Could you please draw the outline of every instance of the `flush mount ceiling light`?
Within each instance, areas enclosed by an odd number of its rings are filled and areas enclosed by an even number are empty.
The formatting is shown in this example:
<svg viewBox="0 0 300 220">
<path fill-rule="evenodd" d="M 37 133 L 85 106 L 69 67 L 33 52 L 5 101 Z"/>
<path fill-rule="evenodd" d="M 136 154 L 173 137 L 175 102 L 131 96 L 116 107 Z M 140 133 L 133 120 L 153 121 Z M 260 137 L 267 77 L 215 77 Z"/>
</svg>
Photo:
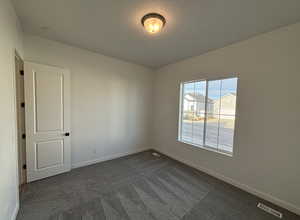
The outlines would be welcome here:
<svg viewBox="0 0 300 220">
<path fill-rule="evenodd" d="M 146 31 L 152 34 L 159 33 L 164 26 L 166 22 L 166 19 L 161 15 L 157 13 L 149 13 L 142 17 L 141 22 L 144 27 Z"/>
</svg>

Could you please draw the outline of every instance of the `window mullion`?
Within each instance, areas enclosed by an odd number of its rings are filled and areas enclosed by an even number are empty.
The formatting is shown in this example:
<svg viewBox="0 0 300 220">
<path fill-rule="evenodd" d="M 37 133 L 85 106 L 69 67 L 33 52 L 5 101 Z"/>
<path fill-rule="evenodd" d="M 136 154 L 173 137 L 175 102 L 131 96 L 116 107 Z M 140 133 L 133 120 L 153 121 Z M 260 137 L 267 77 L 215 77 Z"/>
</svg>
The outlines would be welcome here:
<svg viewBox="0 0 300 220">
<path fill-rule="evenodd" d="M 195 91 L 195 81 L 193 84 L 194 89 L 193 87 L 193 98 L 194 96 L 193 105 L 193 111 L 192 115 L 193 113 L 192 120 L 192 142 L 195 143 L 194 136 L 194 125 L 195 113 L 196 101 L 195 103 L 196 98 Z"/>
<path fill-rule="evenodd" d="M 220 129 L 220 125 L 221 109 L 221 105 L 222 101 L 221 97 L 222 93 L 222 84 L 223 80 L 221 80 L 220 83 L 220 90 L 219 101 L 220 99 L 219 105 L 218 120 L 218 125 L 217 140 L 217 148 L 219 151 L 219 139 Z"/>
<path fill-rule="evenodd" d="M 203 136 L 203 146 L 207 145 L 206 144 L 206 130 L 207 124 L 206 126 L 207 120 L 207 112 L 208 104 L 207 106 L 208 96 L 208 80 L 206 80 L 206 85 L 205 100 L 205 108 L 204 117 L 204 121 Z"/>
<path fill-rule="evenodd" d="M 180 114 L 179 121 L 180 119 L 179 124 L 179 130 L 180 140 L 182 140 L 182 125 L 184 110 L 184 105 L 183 107 L 184 103 L 184 84 L 181 84 L 180 87 Z"/>
</svg>

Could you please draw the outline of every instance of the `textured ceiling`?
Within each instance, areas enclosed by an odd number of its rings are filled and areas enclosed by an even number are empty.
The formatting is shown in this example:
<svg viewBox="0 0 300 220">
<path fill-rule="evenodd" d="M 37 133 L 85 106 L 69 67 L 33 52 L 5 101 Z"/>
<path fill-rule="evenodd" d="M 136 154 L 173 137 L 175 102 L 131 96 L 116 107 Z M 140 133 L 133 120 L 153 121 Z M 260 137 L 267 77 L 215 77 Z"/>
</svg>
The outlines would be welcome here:
<svg viewBox="0 0 300 220">
<path fill-rule="evenodd" d="M 25 32 L 90 50 L 109 56 L 155 68 L 189 57 L 199 55 L 211 50 L 222 47 L 227 45 L 273 29 L 300 21 L 300 0 L 294 0 L 85 0 L 53 0 L 49 1 L 37 0 L 13 0 L 18 15 Z M 145 32 L 140 22 L 141 17 L 148 12 L 158 12 L 165 16 L 167 23 L 162 32 L 157 35 L 150 35 Z"/>
</svg>

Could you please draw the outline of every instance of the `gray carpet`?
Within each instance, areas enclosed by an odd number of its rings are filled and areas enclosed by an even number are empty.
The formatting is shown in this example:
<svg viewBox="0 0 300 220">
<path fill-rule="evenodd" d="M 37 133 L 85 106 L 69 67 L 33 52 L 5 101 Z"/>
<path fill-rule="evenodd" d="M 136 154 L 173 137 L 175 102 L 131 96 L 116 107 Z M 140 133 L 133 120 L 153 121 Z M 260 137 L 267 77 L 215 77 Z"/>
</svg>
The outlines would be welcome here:
<svg viewBox="0 0 300 220">
<path fill-rule="evenodd" d="M 277 220 L 277 218 L 256 208 L 257 202 L 262 200 L 221 181 L 162 155 L 158 158 L 151 155 L 151 150 L 141 153 L 73 170 L 67 173 L 28 184 L 21 195 L 21 205 L 17 220 L 98 220 L 102 219 L 111 220 L 119 219 L 126 220 L 203 220 Z M 285 219 L 293 220 L 300 219 L 300 217 L 269 203 L 265 203 L 283 212 Z"/>
</svg>

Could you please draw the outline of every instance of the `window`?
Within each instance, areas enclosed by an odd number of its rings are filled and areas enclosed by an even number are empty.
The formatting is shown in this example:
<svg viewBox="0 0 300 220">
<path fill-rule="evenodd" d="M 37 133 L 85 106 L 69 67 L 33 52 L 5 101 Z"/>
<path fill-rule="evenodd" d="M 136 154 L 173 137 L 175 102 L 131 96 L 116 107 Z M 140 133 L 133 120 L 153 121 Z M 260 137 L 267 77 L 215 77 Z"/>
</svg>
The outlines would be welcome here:
<svg viewBox="0 0 300 220">
<path fill-rule="evenodd" d="M 181 84 L 180 116 L 179 127 L 179 141 L 197 146 L 228 154 L 232 154 L 233 150 L 234 129 L 236 113 L 236 105 L 237 83 L 238 80 L 235 76 L 234 78 L 230 78 L 215 80 L 206 80 L 187 82 Z"/>
</svg>

